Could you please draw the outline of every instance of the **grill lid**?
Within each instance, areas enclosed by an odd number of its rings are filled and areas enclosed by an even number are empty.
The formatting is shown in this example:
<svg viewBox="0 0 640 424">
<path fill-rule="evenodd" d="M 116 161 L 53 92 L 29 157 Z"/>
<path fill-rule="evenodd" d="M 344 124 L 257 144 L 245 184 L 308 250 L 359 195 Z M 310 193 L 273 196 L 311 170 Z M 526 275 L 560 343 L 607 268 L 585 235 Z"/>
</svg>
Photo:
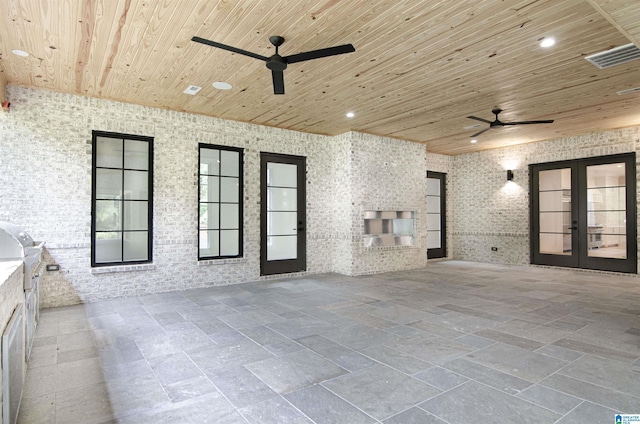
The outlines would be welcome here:
<svg viewBox="0 0 640 424">
<path fill-rule="evenodd" d="M 24 229 L 18 226 L 4 221 L 0 221 L 0 259 L 21 259 L 30 254 L 30 248 L 36 247 L 35 243 L 31 236 L 24 231 Z"/>
</svg>

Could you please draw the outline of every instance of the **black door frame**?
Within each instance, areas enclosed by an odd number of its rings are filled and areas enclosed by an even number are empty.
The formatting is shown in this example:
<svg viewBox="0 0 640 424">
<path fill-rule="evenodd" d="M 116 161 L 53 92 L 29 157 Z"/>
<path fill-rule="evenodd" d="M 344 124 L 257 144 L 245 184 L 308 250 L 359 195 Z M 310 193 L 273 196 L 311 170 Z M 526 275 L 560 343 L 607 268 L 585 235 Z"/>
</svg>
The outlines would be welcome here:
<svg viewBox="0 0 640 424">
<path fill-rule="evenodd" d="M 446 218 L 446 178 L 447 174 L 445 173 L 431 171 L 427 171 L 427 178 L 438 179 L 440 180 L 440 233 L 441 241 L 440 248 L 435 248 L 427 249 L 427 259 L 445 258 L 447 254 L 447 250 L 446 241 L 447 237 Z"/>
<path fill-rule="evenodd" d="M 260 271 L 261 275 L 269 275 L 301 272 L 306 270 L 306 157 L 280 154 L 273 153 L 261 152 L 260 189 L 261 202 L 260 211 L 260 227 L 261 231 L 260 246 Z M 298 214 L 297 231 L 297 259 L 267 261 L 267 162 L 289 164 L 297 166 L 297 210 Z"/>
<path fill-rule="evenodd" d="M 613 155 L 529 165 L 530 183 L 530 259 L 532 264 L 557 266 L 586 269 L 631 273 L 637 273 L 636 176 L 636 169 L 635 152 Z M 579 230 L 587 228 L 587 184 L 586 171 L 588 166 L 600 165 L 624 162 L 626 171 L 626 217 L 627 259 L 621 259 L 594 257 L 588 256 L 588 232 Z M 539 171 L 557 169 L 570 167 L 572 171 L 571 188 L 571 223 L 572 255 L 556 255 L 539 253 L 539 199 L 537 195 L 539 187 Z"/>
</svg>

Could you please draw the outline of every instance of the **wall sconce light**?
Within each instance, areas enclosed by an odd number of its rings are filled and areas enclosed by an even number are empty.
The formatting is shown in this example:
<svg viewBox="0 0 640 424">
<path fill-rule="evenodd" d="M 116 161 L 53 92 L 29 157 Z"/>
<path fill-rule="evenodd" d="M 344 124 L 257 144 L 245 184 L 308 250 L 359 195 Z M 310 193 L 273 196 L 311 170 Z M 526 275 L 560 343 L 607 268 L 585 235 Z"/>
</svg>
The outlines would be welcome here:
<svg viewBox="0 0 640 424">
<path fill-rule="evenodd" d="M 512 170 L 507 170 L 507 181 L 512 181 L 514 177 L 514 174 Z"/>
<path fill-rule="evenodd" d="M 2 102 L 2 109 L 8 112 L 10 109 L 10 107 L 11 103 L 7 101 L 3 101 L 5 102 Z"/>
</svg>

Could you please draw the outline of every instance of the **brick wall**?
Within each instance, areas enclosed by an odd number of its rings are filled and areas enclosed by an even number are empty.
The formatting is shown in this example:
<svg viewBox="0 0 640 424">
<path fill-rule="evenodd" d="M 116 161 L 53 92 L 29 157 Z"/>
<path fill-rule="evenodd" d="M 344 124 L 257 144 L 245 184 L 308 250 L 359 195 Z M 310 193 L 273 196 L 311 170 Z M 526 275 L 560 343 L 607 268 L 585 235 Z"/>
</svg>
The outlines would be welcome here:
<svg viewBox="0 0 640 424">
<path fill-rule="evenodd" d="M 43 273 L 41 286 L 43 306 L 56 306 L 113 297 L 138 295 L 213 285 L 221 285 L 259 279 L 259 243 L 260 239 L 259 188 L 260 151 L 307 156 L 307 273 L 338 272 L 346 274 L 421 267 L 425 264 L 417 252 L 369 253 L 365 258 L 352 250 L 361 234 L 352 231 L 362 220 L 356 216 L 364 205 L 423 208 L 424 146 L 355 133 L 333 137 L 321 136 L 106 100 L 8 85 L 7 92 L 13 108 L 10 113 L 0 113 L 0 182 L 2 202 L 0 219 L 22 225 L 37 240 L 46 240 L 45 263 L 60 263 L 61 271 Z M 91 130 L 116 132 L 154 137 L 154 220 L 153 265 L 90 269 L 91 183 Z M 244 259 L 197 262 L 197 172 L 198 146 L 200 142 L 245 148 Z M 392 158 L 394 169 L 367 183 L 358 183 L 371 165 L 377 170 L 383 157 Z"/>
<path fill-rule="evenodd" d="M 535 143 L 526 144 L 462 155 L 453 157 L 453 177 L 450 182 L 449 194 L 454 205 L 453 226 L 453 249 L 455 258 L 474 261 L 514 264 L 528 264 L 530 260 L 529 213 L 529 182 L 528 165 L 532 164 L 599 156 L 638 151 L 640 147 L 640 127 L 629 128 Z M 514 181 L 507 182 L 506 169 L 514 169 Z M 491 251 L 491 247 L 498 247 L 498 252 Z"/>
</svg>

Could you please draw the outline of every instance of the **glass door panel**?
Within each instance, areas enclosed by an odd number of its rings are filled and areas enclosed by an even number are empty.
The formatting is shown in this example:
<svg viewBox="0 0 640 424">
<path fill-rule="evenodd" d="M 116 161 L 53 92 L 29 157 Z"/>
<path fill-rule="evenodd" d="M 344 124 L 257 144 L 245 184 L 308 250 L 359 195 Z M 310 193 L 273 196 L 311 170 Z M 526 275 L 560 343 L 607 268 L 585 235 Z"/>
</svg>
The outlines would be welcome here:
<svg viewBox="0 0 640 424">
<path fill-rule="evenodd" d="M 261 202 L 261 275 L 266 275 L 302 271 L 306 269 L 306 244 L 305 227 L 306 223 L 305 166 L 305 158 L 300 157 L 262 153 Z"/>
<path fill-rule="evenodd" d="M 571 172 L 571 168 L 556 169 L 539 171 L 538 209 L 539 229 L 539 254 L 572 255 L 572 234 L 571 230 L 572 214 Z"/>
<path fill-rule="evenodd" d="M 544 164 L 530 165 L 531 185 L 531 262 L 535 264 L 637 273 L 635 153 L 624 154 Z"/>
<path fill-rule="evenodd" d="M 429 259 L 446 257 L 446 205 L 445 201 L 446 187 L 446 174 L 428 171 L 427 176 L 427 201 L 426 210 L 427 232 L 427 256 Z"/>
<path fill-rule="evenodd" d="M 588 166 L 586 171 L 587 179 L 587 217 L 588 255 L 593 257 L 626 259 L 627 255 L 626 242 L 626 206 L 625 163 L 613 163 L 609 164 Z"/>
</svg>

